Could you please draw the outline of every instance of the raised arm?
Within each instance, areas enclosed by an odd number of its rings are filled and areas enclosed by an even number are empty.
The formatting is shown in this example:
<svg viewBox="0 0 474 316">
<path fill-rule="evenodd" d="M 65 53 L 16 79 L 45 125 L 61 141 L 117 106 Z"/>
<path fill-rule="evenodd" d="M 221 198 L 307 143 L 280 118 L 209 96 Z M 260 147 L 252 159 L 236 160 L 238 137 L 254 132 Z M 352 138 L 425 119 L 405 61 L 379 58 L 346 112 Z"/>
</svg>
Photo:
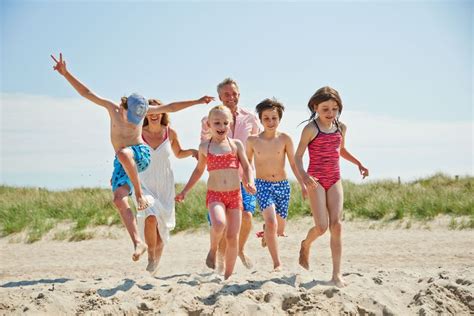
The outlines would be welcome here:
<svg viewBox="0 0 474 316">
<path fill-rule="evenodd" d="M 187 194 L 197 182 L 201 177 L 205 170 L 205 167 L 207 162 L 207 158 L 205 154 L 206 150 L 206 148 L 204 148 L 202 142 L 199 149 L 199 155 L 198 162 L 194 170 L 187 183 L 181 192 L 177 195 L 176 194 L 175 200 L 176 202 L 180 202 L 184 200 Z"/>
<path fill-rule="evenodd" d="M 207 104 L 214 100 L 214 97 L 208 96 L 204 96 L 199 99 L 195 100 L 185 101 L 174 102 L 166 105 L 160 106 L 149 105 L 148 114 L 157 114 L 171 112 L 176 112 L 191 106 L 199 104 Z"/>
<path fill-rule="evenodd" d="M 340 156 L 345 159 L 351 162 L 357 166 L 361 175 L 362 175 L 363 179 L 368 176 L 369 176 L 369 170 L 363 166 L 361 162 L 348 151 L 345 146 L 345 136 L 347 128 L 345 125 L 341 124 L 342 135 L 342 139 L 340 149 Z"/>
<path fill-rule="evenodd" d="M 198 150 L 194 149 L 191 149 L 183 150 L 179 142 L 177 133 L 173 129 L 169 128 L 169 132 L 170 134 L 169 136 L 171 144 L 171 147 L 175 156 L 180 159 L 192 156 L 197 159 L 199 154 Z"/>
<path fill-rule="evenodd" d="M 255 194 L 256 193 L 256 189 L 254 183 L 253 175 L 251 166 L 247 158 L 247 156 L 245 152 L 245 148 L 240 140 L 234 139 L 234 143 L 237 147 L 237 152 L 241 166 L 242 166 L 243 174 L 242 181 L 245 188 L 247 192 L 251 194 Z"/>
<path fill-rule="evenodd" d="M 313 137 L 315 132 L 311 124 L 305 126 L 302 132 L 298 146 L 294 156 L 294 159 L 297 170 L 303 181 L 304 185 L 308 188 L 315 188 L 318 184 L 317 179 L 307 174 L 303 166 L 303 156 L 306 149 Z"/>
<path fill-rule="evenodd" d="M 67 61 L 63 60 L 62 53 L 60 53 L 59 62 L 52 54 L 51 56 L 53 60 L 54 60 L 56 64 L 53 68 L 55 70 L 65 78 L 71 85 L 80 95 L 96 104 L 104 107 L 110 111 L 118 108 L 118 105 L 109 100 L 102 98 L 98 96 L 76 78 L 67 70 L 66 66 L 66 62 Z"/>
</svg>

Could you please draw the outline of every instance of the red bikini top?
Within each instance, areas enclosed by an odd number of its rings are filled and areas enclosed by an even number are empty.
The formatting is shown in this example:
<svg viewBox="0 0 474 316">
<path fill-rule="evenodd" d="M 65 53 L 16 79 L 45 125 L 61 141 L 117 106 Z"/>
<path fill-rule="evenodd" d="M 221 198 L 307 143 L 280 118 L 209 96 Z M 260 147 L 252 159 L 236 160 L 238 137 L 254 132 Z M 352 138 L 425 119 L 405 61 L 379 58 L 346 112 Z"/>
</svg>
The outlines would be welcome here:
<svg viewBox="0 0 474 316">
<path fill-rule="evenodd" d="M 220 154 L 213 154 L 209 152 L 209 148 L 212 140 L 212 137 L 209 141 L 207 149 L 207 170 L 210 171 L 224 169 L 239 169 L 239 160 L 237 154 L 233 150 L 229 138 L 227 138 L 229 145 L 231 149 L 231 152 Z"/>
</svg>

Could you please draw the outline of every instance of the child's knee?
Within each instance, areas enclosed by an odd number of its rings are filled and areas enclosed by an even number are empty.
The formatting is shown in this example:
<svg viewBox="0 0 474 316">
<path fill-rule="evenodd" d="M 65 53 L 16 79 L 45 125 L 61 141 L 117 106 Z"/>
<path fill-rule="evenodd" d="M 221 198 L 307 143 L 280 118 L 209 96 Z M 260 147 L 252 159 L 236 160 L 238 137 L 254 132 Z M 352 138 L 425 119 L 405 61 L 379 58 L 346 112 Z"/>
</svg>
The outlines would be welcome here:
<svg viewBox="0 0 474 316">
<path fill-rule="evenodd" d="M 315 227 L 316 231 L 317 229 L 318 235 L 322 235 L 326 232 L 328 228 L 328 224 L 317 224 Z"/>
<path fill-rule="evenodd" d="M 227 232 L 225 237 L 227 245 L 227 246 L 231 246 L 239 244 L 238 243 L 238 234 L 229 232 Z"/>
<path fill-rule="evenodd" d="M 272 218 L 265 221 L 265 229 L 269 231 L 271 233 L 275 233 L 278 227 L 278 222 L 277 224 L 276 218 Z"/>
<path fill-rule="evenodd" d="M 129 160 L 133 159 L 133 155 L 132 151 L 128 148 L 123 148 L 116 152 L 117 157 L 121 162 L 124 160 Z"/>
<path fill-rule="evenodd" d="M 341 234 L 342 230 L 342 222 L 339 220 L 336 221 L 331 223 L 330 228 L 331 233 L 334 234 Z"/>
<path fill-rule="evenodd" d="M 114 191 L 113 200 L 114 205 L 115 205 L 118 207 L 120 207 L 127 203 L 128 197 L 128 191 L 126 190 L 122 187 L 121 187 Z"/>
<path fill-rule="evenodd" d="M 216 231 L 216 232 L 220 233 L 224 231 L 226 225 L 224 224 L 226 223 L 220 220 L 216 219 L 217 220 L 212 221 L 212 227 L 210 227 Z"/>
</svg>

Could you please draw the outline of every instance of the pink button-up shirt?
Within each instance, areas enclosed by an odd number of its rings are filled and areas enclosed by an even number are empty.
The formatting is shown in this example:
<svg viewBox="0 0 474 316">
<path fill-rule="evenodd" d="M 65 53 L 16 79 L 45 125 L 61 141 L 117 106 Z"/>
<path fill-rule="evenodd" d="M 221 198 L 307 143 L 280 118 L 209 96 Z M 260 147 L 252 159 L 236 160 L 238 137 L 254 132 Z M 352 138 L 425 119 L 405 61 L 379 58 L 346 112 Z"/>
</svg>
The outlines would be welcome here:
<svg viewBox="0 0 474 316">
<path fill-rule="evenodd" d="M 232 125 L 229 131 L 228 135 L 230 138 L 239 139 L 243 144 L 245 148 L 246 142 L 249 136 L 258 134 L 262 129 L 258 119 L 256 115 L 248 110 L 238 107 L 236 114 L 235 121 L 233 124 L 235 124 L 234 133 L 232 133 Z M 205 140 L 210 138 L 211 136 L 209 128 L 207 124 L 208 118 L 206 115 L 202 120 L 201 133 L 201 141 Z M 243 173 L 242 169 L 243 168 L 239 167 L 239 172 L 241 179 Z"/>
</svg>

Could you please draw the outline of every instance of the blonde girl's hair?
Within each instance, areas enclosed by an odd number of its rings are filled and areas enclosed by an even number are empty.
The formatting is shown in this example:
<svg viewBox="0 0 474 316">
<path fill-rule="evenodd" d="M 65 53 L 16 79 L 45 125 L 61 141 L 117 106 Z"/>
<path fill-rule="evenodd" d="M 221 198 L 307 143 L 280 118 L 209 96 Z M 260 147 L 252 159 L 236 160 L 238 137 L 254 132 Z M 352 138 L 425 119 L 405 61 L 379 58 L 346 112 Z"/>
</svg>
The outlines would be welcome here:
<svg viewBox="0 0 474 316">
<path fill-rule="evenodd" d="M 232 122 L 233 118 L 233 117 L 231 112 L 229 108 L 223 105 L 219 105 L 214 107 L 209 111 L 208 118 L 209 121 L 212 115 L 213 114 L 219 111 L 224 112 Z"/>
</svg>

